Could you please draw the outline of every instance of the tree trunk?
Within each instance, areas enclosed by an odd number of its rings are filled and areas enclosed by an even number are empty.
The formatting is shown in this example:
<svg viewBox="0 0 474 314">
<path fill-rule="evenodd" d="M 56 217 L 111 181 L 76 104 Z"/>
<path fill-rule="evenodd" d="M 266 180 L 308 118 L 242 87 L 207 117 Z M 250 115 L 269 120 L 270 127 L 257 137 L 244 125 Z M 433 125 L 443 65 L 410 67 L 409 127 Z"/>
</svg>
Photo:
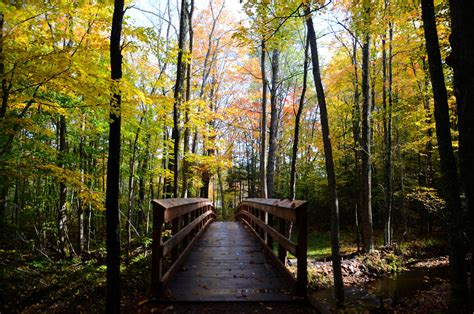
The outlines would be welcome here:
<svg viewBox="0 0 474 314">
<path fill-rule="evenodd" d="M 3 12 L 0 12 L 0 71 L 1 87 L 0 91 L 1 95 L 0 118 L 1 119 L 5 118 L 8 102 L 9 94 L 9 90 L 6 77 L 5 76 L 5 58 L 3 49 L 4 43 L 3 24 L 4 26 L 4 16 Z"/>
<path fill-rule="evenodd" d="M 209 198 L 209 192 L 211 176 L 210 166 L 208 165 L 202 175 L 203 186 L 201 188 L 200 193 L 200 197 L 205 198 Z M 215 112 L 215 104 L 216 100 L 215 97 L 216 93 L 215 88 L 216 85 L 214 81 L 211 84 L 211 88 L 209 96 L 210 110 Z M 210 147 L 207 151 L 207 156 L 215 156 L 215 136 L 210 136 L 208 140 L 209 140 L 209 145 Z M 208 124 L 212 130 L 215 126 L 215 121 L 213 118 Z"/>
<path fill-rule="evenodd" d="M 383 86 L 382 93 L 383 115 L 384 148 L 384 187 L 385 209 L 384 240 L 384 245 L 387 246 L 392 244 L 392 224 L 391 226 L 393 193 L 392 190 L 392 110 L 392 66 L 392 40 L 393 32 L 392 23 L 389 21 L 389 40 L 388 57 L 387 55 L 385 34 L 382 40 L 382 62 Z"/>
<path fill-rule="evenodd" d="M 422 0 L 422 16 L 426 42 L 426 48 L 428 55 L 428 60 L 434 99 L 434 114 L 436 126 L 436 132 L 441 163 L 443 191 L 445 195 L 446 203 L 448 210 L 448 218 L 449 261 L 450 273 L 451 292 L 450 303 L 450 310 L 456 312 L 463 308 L 467 302 L 467 285 L 465 269 L 465 252 L 463 242 L 463 215 L 458 186 L 458 179 L 456 163 L 453 151 L 450 124 L 448 97 L 445 84 L 436 26 L 433 0 Z"/>
<path fill-rule="evenodd" d="M 144 118 L 145 112 L 140 118 L 139 125 L 135 134 L 134 140 L 131 144 L 131 154 L 129 164 L 129 177 L 128 184 L 129 190 L 128 197 L 127 220 L 127 253 L 125 262 L 128 265 L 130 261 L 131 247 L 131 241 L 132 235 L 131 231 L 132 227 L 132 222 L 133 210 L 135 203 L 135 167 L 137 150 L 137 146 L 141 128 L 142 123 Z"/>
<path fill-rule="evenodd" d="M 359 154 L 360 148 L 360 122 L 361 118 L 360 111 L 360 103 L 359 80 L 359 68 L 357 58 L 357 49 L 358 39 L 354 36 L 353 41 L 352 63 L 354 70 L 354 80 L 353 85 L 354 91 L 352 113 L 352 117 L 353 147 L 352 147 L 354 154 L 354 177 L 353 194 L 352 192 L 354 203 L 354 218 L 356 230 L 356 236 L 357 250 L 359 253 L 360 247 L 360 236 L 361 232 L 359 224 L 360 220 L 360 200 L 361 194 L 360 185 L 361 179 L 360 158 Z"/>
<path fill-rule="evenodd" d="M 0 90 L 1 96 L 0 119 L 4 120 L 8 103 L 8 98 L 9 92 L 7 86 L 7 81 L 5 77 L 5 66 L 4 61 L 5 61 L 3 48 L 4 42 L 3 26 L 4 24 L 4 16 L 3 12 L 0 12 L 0 70 L 1 88 Z M 0 174 L 0 233 L 1 231 L 0 238 L 4 238 L 6 235 L 6 221 L 5 221 L 7 206 L 8 188 L 9 190 L 8 178 L 2 174 Z"/>
<path fill-rule="evenodd" d="M 289 198 L 294 201 L 296 197 L 296 167 L 298 147 L 301 115 L 302 115 L 305 100 L 305 96 L 307 87 L 307 78 L 309 63 L 309 41 L 307 37 L 305 45 L 304 58 L 303 81 L 302 90 L 300 98 L 299 105 L 296 115 L 295 120 L 295 124 L 294 137 L 292 151 L 292 155 L 290 175 L 290 189 Z"/>
<path fill-rule="evenodd" d="M 369 252 L 373 250 L 372 212 L 371 203 L 371 145 L 370 119 L 371 110 L 370 105 L 369 70 L 369 44 L 370 36 L 366 32 L 362 49 L 362 94 L 363 98 L 362 109 L 362 126 L 361 149 L 361 158 L 362 162 L 361 169 L 361 210 L 362 248 L 364 252 Z"/>
<path fill-rule="evenodd" d="M 182 0 L 181 3 L 180 22 L 179 29 L 178 48 L 176 80 L 174 88 L 173 122 L 172 138 L 174 145 L 173 161 L 168 163 L 168 168 L 173 174 L 173 184 L 167 184 L 166 197 L 171 197 L 178 198 L 179 160 L 180 129 L 179 121 L 180 109 L 183 99 L 184 87 L 184 83 L 186 68 L 186 63 L 184 62 L 185 44 L 187 31 L 187 21 L 188 5 L 187 0 Z"/>
<path fill-rule="evenodd" d="M 277 49 L 273 49 L 272 55 L 271 66 L 272 75 L 270 95 L 270 103 L 271 107 L 270 116 L 269 139 L 268 163 L 267 166 L 267 193 L 269 198 L 273 198 L 275 165 L 275 156 L 277 144 L 277 140 L 278 112 L 278 108 L 277 101 L 278 103 L 279 67 L 279 57 L 280 51 Z"/>
<path fill-rule="evenodd" d="M 267 110 L 266 106 L 267 98 L 267 86 L 265 65 L 266 53 L 266 48 L 265 41 L 266 40 L 262 39 L 261 44 L 261 58 L 260 62 L 262 81 L 262 105 L 261 128 L 261 132 L 260 155 L 260 193 L 262 198 L 267 198 L 268 194 L 267 190 L 266 171 L 266 157 L 265 159 L 266 151 L 266 144 Z"/>
<path fill-rule="evenodd" d="M 331 238 L 332 260 L 334 279 L 334 286 L 336 298 L 340 306 L 344 303 L 344 294 L 342 277 L 340 252 L 339 243 L 339 212 L 334 164 L 330 135 L 328 118 L 325 95 L 321 79 L 316 37 L 309 7 L 307 5 L 305 9 L 308 38 L 310 44 L 313 69 L 313 75 L 320 111 L 326 167 L 328 184 L 329 198 L 331 213 Z"/>
<path fill-rule="evenodd" d="M 79 158 L 81 177 L 81 186 L 80 191 L 78 199 L 78 211 L 77 215 L 78 219 L 78 226 L 77 241 L 78 239 L 77 253 L 80 254 L 83 252 L 84 248 L 84 205 L 81 199 L 81 195 L 84 191 L 82 190 L 85 185 L 85 171 L 86 163 L 84 149 L 84 144 L 85 138 L 84 140 L 85 124 L 85 115 L 83 114 L 81 118 L 81 133 L 79 147 Z"/>
<path fill-rule="evenodd" d="M 141 235 L 142 233 L 142 227 L 144 220 L 144 216 L 145 208 L 147 208 L 149 202 L 145 202 L 146 192 L 146 182 L 148 175 L 148 171 L 150 155 L 150 139 L 151 135 L 147 133 L 146 138 L 146 147 L 143 159 L 141 163 L 141 168 L 139 180 L 138 191 L 139 206 L 138 211 L 138 215 L 136 225 L 137 233 Z M 151 190 L 153 189 L 153 185 L 151 180 L 150 189 L 150 194 L 152 194 Z"/>
<path fill-rule="evenodd" d="M 63 178 L 61 179 L 59 185 L 59 194 L 58 215 L 57 220 L 59 243 L 59 247 L 61 254 L 65 257 L 69 257 L 69 250 L 68 245 L 66 241 L 67 235 L 67 226 L 66 222 L 67 218 L 67 188 Z M 59 155 L 58 153 L 59 161 L 59 167 L 64 169 L 65 165 L 64 163 L 65 159 L 66 149 L 66 121 L 64 115 L 61 114 L 58 127 L 59 145 Z"/>
<path fill-rule="evenodd" d="M 393 151 L 392 136 L 393 130 L 392 126 L 393 114 L 393 69 L 392 65 L 393 55 L 392 51 L 393 35 L 393 26 L 392 22 L 389 22 L 389 40 L 388 63 L 388 106 L 387 129 L 386 145 L 387 147 L 387 162 L 386 166 L 387 176 L 387 197 L 386 227 L 385 225 L 387 240 L 387 245 L 391 245 L 393 237 L 392 219 L 393 203 Z"/>
<path fill-rule="evenodd" d="M 121 124 L 121 99 L 120 82 L 122 74 L 121 36 L 124 11 L 124 0 L 115 0 L 110 41 L 111 78 L 114 85 L 110 106 L 109 141 L 107 172 L 106 205 L 106 210 L 107 256 L 106 260 L 107 268 L 107 285 L 106 308 L 107 313 L 120 313 L 120 234 L 119 211 L 119 182 L 120 178 Z"/>
<path fill-rule="evenodd" d="M 189 171 L 189 161 L 188 161 L 190 150 L 190 137 L 189 114 L 189 107 L 188 105 L 185 114 L 185 120 L 183 152 L 182 188 L 181 195 L 182 198 L 186 198 L 188 195 L 188 191 L 189 185 L 188 181 Z M 194 0 L 191 0 L 189 11 L 187 15 L 188 19 L 189 33 L 189 38 L 188 47 L 189 59 L 186 66 L 186 86 L 185 101 L 188 102 L 191 100 L 191 90 L 192 64 L 193 42 L 193 38 L 194 34 L 193 30 L 192 19 L 194 8 Z"/>
<path fill-rule="evenodd" d="M 474 40 L 474 2 L 470 0 L 449 0 L 452 31 L 450 38 L 452 52 L 447 63 L 452 66 L 454 74 L 454 91 L 456 96 L 459 131 L 459 152 L 461 181 L 465 196 L 465 202 L 469 218 L 469 230 L 471 250 L 471 254 L 474 255 L 474 146 Z M 471 257 L 471 311 L 474 310 L 474 274 L 474 258 Z M 464 219 L 458 211 L 456 215 L 459 223 Z M 454 302 L 452 308 L 456 308 Z"/>
</svg>

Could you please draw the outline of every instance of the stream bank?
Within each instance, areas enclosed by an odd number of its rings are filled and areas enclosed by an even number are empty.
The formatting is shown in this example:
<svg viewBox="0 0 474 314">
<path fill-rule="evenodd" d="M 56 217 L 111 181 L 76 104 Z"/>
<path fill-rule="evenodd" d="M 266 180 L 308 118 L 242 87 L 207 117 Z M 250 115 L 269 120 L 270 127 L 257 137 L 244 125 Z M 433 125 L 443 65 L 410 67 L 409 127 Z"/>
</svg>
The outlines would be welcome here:
<svg viewBox="0 0 474 314">
<path fill-rule="evenodd" d="M 407 312 L 446 311 L 449 297 L 448 257 L 443 256 L 415 261 L 409 261 L 396 258 L 389 252 L 377 251 L 369 255 L 353 257 L 342 261 L 342 267 L 345 295 L 345 310 L 349 312 L 375 312 L 396 311 Z M 312 289 L 310 293 L 310 300 L 321 303 L 327 308 L 333 310 L 337 309 L 332 284 L 332 267 L 330 261 L 310 261 L 309 276 Z"/>
</svg>

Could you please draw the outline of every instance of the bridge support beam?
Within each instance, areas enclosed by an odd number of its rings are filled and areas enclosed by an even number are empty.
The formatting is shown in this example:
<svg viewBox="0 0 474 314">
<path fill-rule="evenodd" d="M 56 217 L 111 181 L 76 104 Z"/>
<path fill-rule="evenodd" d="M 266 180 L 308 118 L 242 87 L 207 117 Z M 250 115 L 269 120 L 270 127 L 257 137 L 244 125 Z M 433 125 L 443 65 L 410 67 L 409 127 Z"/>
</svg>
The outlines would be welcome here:
<svg viewBox="0 0 474 314">
<path fill-rule="evenodd" d="M 299 296 L 307 297 L 307 287 L 308 283 L 307 272 L 307 207 L 305 202 L 301 207 L 297 208 L 296 217 L 296 223 L 298 230 L 298 241 L 296 249 L 297 261 L 297 284 L 296 289 Z"/>
</svg>

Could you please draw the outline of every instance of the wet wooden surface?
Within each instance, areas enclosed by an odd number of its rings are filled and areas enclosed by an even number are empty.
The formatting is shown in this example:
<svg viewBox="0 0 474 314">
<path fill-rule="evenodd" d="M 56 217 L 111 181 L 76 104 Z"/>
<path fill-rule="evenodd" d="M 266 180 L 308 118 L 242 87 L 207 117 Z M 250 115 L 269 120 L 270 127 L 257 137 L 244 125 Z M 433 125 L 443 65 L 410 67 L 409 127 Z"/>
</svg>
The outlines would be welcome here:
<svg viewBox="0 0 474 314">
<path fill-rule="evenodd" d="M 197 242 L 192 251 L 185 261 L 181 270 L 176 273 L 169 285 L 170 299 L 178 301 L 288 301 L 293 299 L 290 290 L 290 285 L 264 255 L 258 242 L 240 222 L 213 222 Z"/>
</svg>

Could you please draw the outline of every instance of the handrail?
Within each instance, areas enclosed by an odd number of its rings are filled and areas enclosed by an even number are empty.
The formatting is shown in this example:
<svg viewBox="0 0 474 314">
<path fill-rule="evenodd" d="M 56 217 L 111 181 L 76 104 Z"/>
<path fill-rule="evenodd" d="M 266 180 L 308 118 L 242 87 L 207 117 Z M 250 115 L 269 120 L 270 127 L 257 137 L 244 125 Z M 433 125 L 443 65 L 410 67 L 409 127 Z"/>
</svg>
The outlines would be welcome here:
<svg viewBox="0 0 474 314">
<path fill-rule="evenodd" d="M 193 245 L 206 228 L 216 217 L 215 211 L 213 205 L 208 199 L 200 198 L 177 198 L 173 199 L 166 199 L 152 200 L 153 208 L 153 233 L 152 256 L 152 289 L 155 294 L 161 294 L 171 278 L 184 261 L 185 257 L 189 254 Z M 171 231 L 171 237 L 164 241 L 163 236 L 165 229 L 165 223 Z M 168 256 L 170 256 L 171 263 L 164 273 L 163 260 Z"/>
<path fill-rule="evenodd" d="M 306 298 L 307 292 L 307 212 L 306 201 L 297 200 L 249 198 L 242 201 L 237 210 L 236 214 L 236 218 L 240 219 L 257 237 L 262 242 L 264 250 L 267 254 L 283 272 L 289 280 L 295 284 L 297 294 Z M 285 266 L 285 260 L 287 252 L 292 253 L 297 259 L 297 274 L 296 279 Z M 295 243 L 288 238 L 289 234 L 287 227 L 289 223 L 295 223 L 297 230 L 297 243 Z M 278 244 L 278 256 L 273 251 L 273 243 L 274 239 Z"/>
</svg>

